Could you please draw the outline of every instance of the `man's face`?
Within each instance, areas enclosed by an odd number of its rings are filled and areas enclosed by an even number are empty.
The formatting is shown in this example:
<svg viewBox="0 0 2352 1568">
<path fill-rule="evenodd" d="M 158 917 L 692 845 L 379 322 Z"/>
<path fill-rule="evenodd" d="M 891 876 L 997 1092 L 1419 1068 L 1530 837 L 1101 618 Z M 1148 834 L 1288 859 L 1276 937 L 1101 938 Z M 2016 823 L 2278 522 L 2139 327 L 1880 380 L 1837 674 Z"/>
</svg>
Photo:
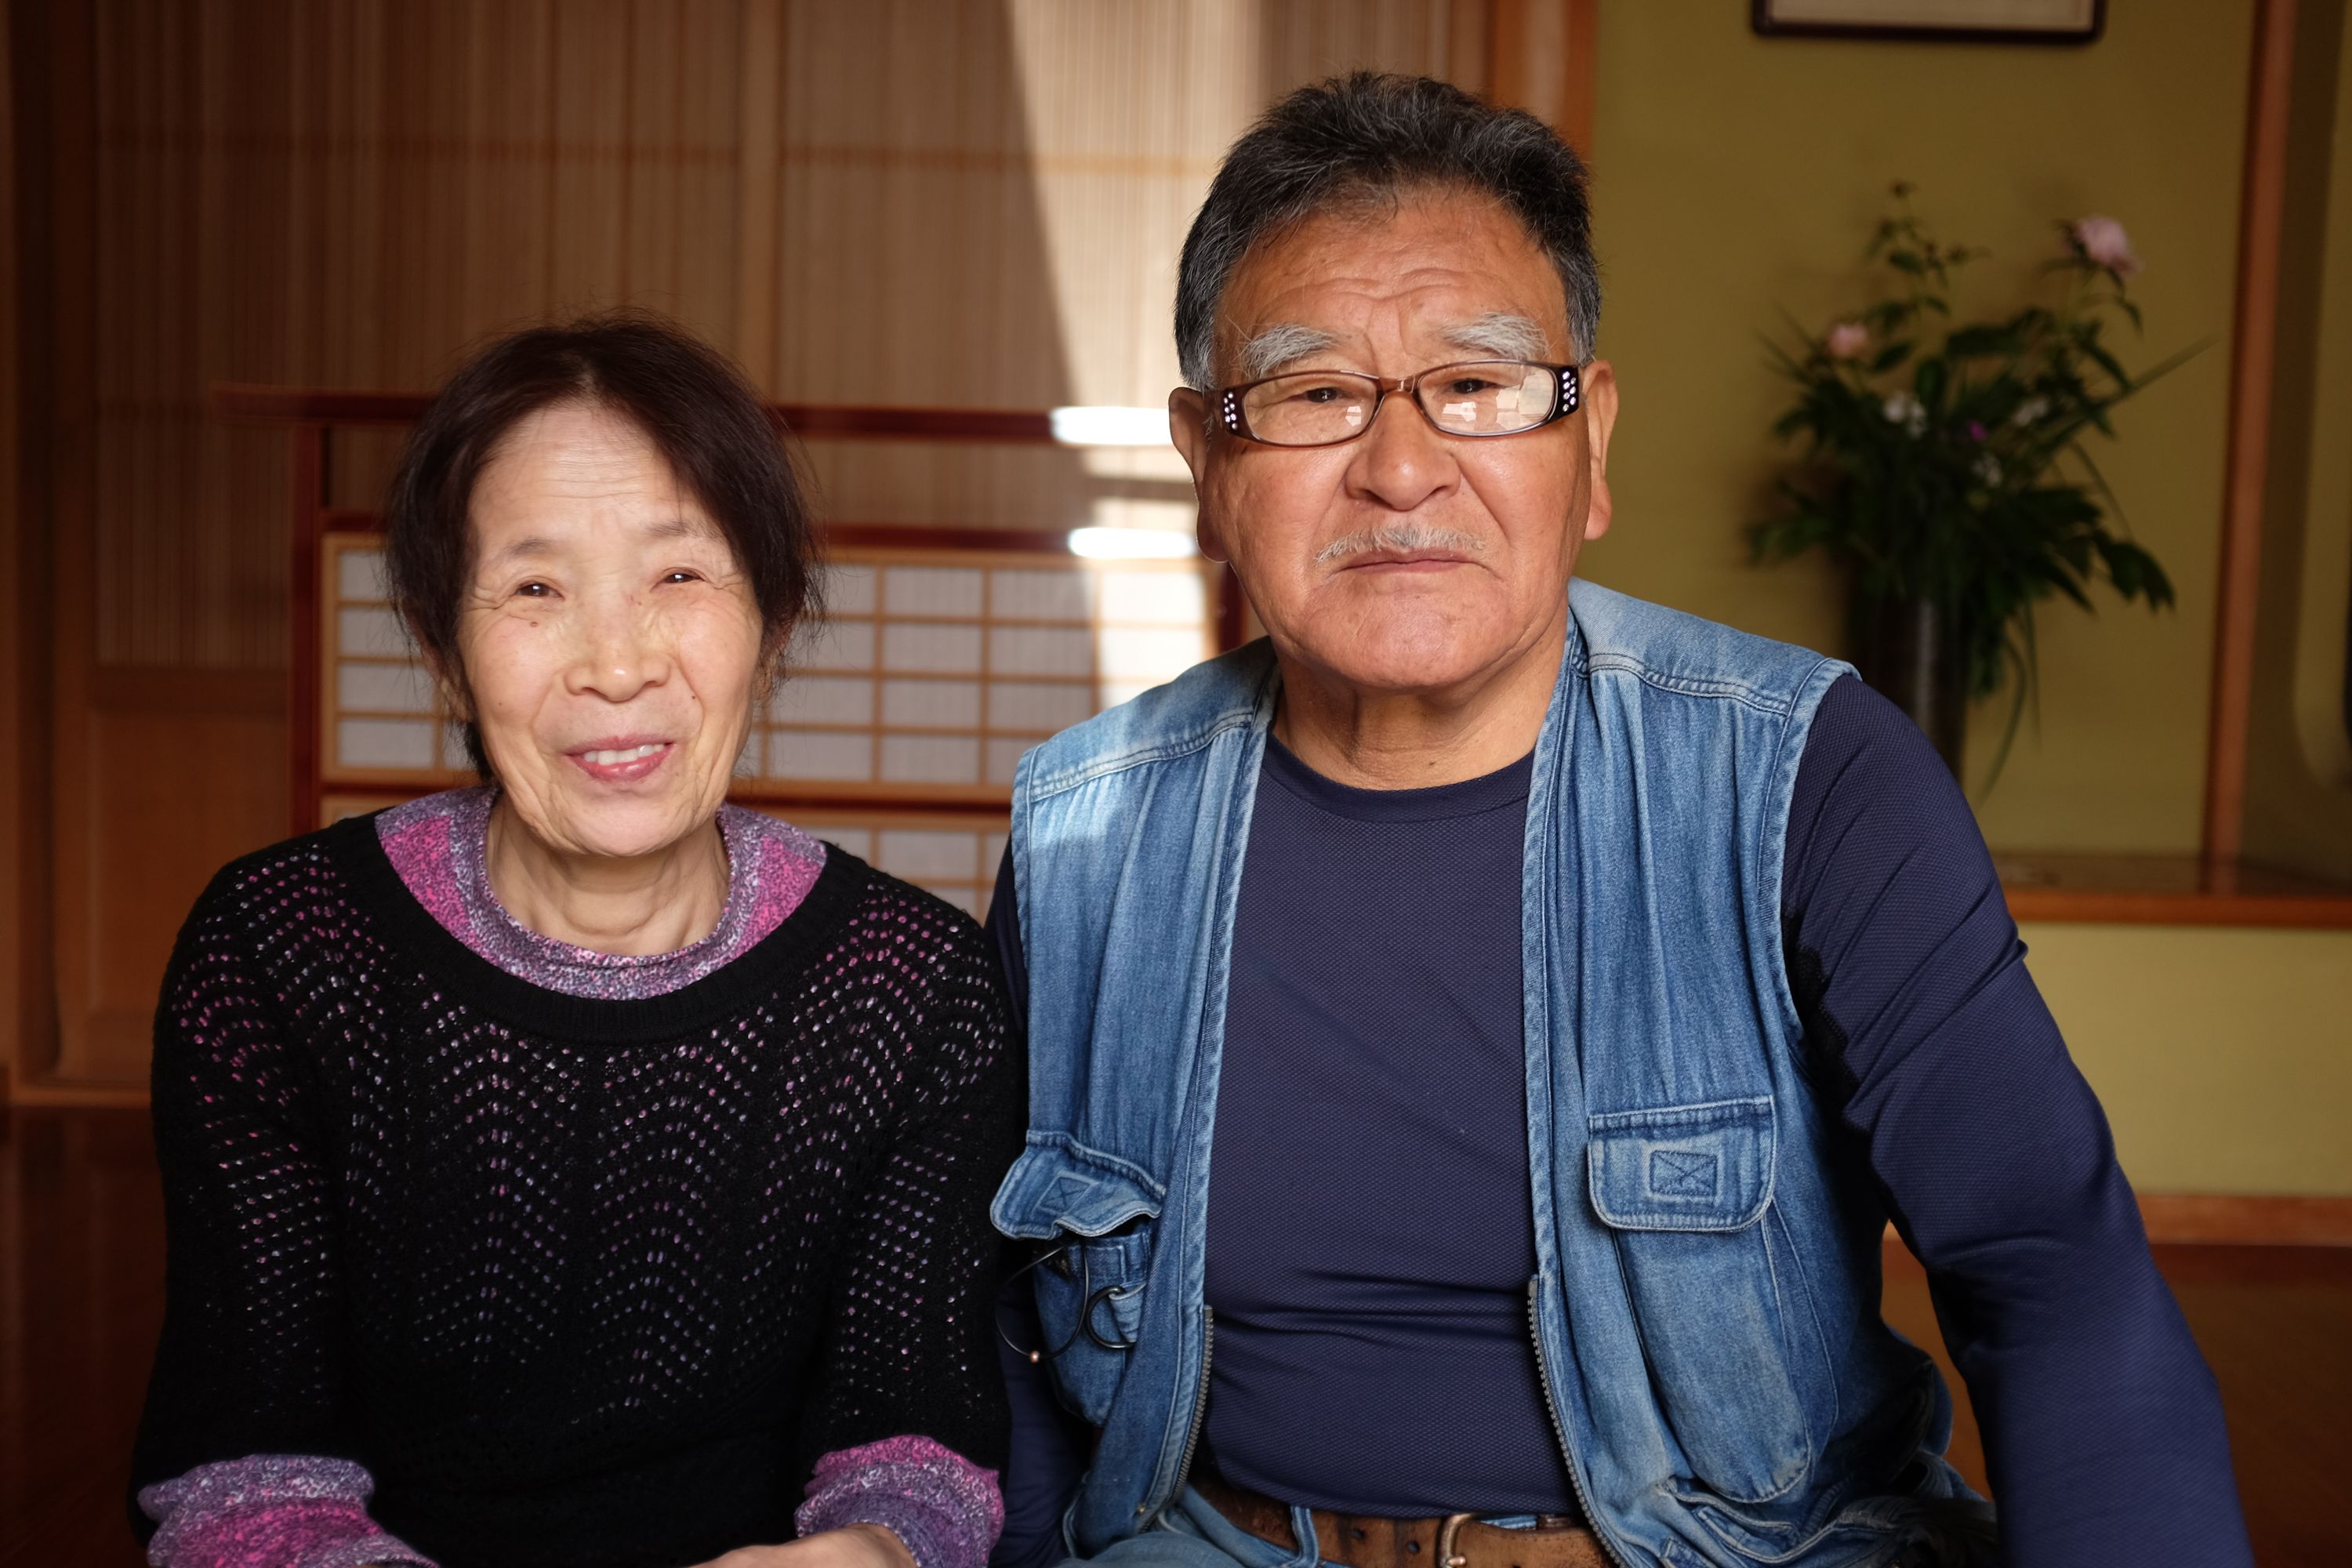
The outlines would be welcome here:
<svg viewBox="0 0 2352 1568">
<path fill-rule="evenodd" d="M 1206 429 L 1202 394 L 1186 388 L 1171 396 L 1171 431 L 1196 479 L 1203 552 L 1229 562 L 1284 658 L 1367 695 L 1462 689 L 1556 642 L 1565 614 L 1565 590 L 1583 542 L 1606 529 L 1610 511 L 1602 464 L 1616 397 L 1607 364 L 1585 366 L 1581 411 L 1528 433 L 1497 437 L 1449 437 L 1434 428 L 1408 397 L 1389 396 L 1365 436 L 1338 447 L 1280 449 Z M 1232 276 L 1220 306 L 1216 374 L 1221 385 L 1293 370 L 1345 369 L 1392 379 L 1462 360 L 1516 358 L 1563 363 L 1570 358 L 1565 298 L 1557 272 L 1512 214 L 1485 196 L 1434 190 L 1368 209 L 1328 211 L 1252 251 Z"/>
</svg>

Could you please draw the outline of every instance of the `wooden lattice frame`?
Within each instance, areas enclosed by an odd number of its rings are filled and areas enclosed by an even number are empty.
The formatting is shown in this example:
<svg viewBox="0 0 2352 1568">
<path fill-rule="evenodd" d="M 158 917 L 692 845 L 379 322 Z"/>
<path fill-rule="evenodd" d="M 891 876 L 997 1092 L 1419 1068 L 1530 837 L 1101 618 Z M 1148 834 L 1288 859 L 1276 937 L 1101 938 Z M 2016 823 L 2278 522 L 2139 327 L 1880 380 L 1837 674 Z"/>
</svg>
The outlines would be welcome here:
<svg viewBox="0 0 2352 1568">
<path fill-rule="evenodd" d="M 839 547 L 833 550 L 827 623 L 793 650 L 788 679 L 756 721 L 733 794 L 749 804 L 1003 807 L 1019 752 L 1118 700 L 1170 678 L 1213 651 L 1213 580 L 1199 561 L 1083 562 L 1065 552 Z M 376 793 L 447 788 L 471 781 L 461 741 L 383 595 L 375 535 L 335 531 L 320 539 L 318 630 L 318 780 L 320 790 Z"/>
<path fill-rule="evenodd" d="M 326 671 L 330 617 L 339 606 L 326 574 L 338 541 L 372 533 L 377 519 L 329 504 L 332 435 L 340 429 L 404 426 L 421 415 L 429 400 L 423 395 L 225 386 L 215 390 L 215 409 L 229 419 L 282 425 L 290 431 L 292 638 L 290 664 L 290 805 L 296 831 L 306 831 L 324 821 L 331 788 L 338 804 L 366 798 L 378 805 L 444 784 L 446 769 L 356 771 L 338 768 L 331 787 L 325 743 L 332 693 Z M 836 525 L 828 531 L 829 550 L 839 559 L 1015 570 L 1073 566 L 1064 535 L 1055 531 L 902 525 Z M 1034 411 L 849 407 L 779 405 L 771 415 L 803 437 L 1019 445 L 1053 445 L 1051 416 Z M 786 784 L 741 791 L 755 805 L 793 807 L 795 821 L 844 820 L 836 826 L 908 824 L 943 816 L 964 825 L 1001 820 L 1005 801 L 1003 785 L 849 790 Z M 1206 652 L 1239 643 L 1247 611 L 1228 575 L 1202 566 Z M 1112 571 L 1159 571 L 1167 567 L 1119 562 Z M 446 762 L 446 740 L 434 759 Z"/>
</svg>

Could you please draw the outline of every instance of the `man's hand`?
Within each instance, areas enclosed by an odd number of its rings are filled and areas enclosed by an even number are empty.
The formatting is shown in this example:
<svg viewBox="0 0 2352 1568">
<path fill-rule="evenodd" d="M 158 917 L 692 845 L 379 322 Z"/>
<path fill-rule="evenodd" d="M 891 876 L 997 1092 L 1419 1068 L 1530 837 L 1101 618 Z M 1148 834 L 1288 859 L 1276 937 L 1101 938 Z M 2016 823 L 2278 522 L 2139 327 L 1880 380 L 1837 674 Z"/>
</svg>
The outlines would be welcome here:
<svg viewBox="0 0 2352 1568">
<path fill-rule="evenodd" d="M 700 1568 L 918 1568 L 912 1554 L 894 1532 L 879 1525 L 859 1523 L 780 1545 L 743 1547 L 728 1552 Z"/>
</svg>

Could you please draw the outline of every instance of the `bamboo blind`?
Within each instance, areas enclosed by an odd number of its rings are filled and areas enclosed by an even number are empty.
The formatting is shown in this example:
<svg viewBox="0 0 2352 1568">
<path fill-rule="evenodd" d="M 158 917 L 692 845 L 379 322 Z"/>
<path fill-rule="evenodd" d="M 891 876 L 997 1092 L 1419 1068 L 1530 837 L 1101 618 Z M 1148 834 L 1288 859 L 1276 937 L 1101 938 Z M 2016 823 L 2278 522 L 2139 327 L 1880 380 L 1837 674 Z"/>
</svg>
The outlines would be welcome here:
<svg viewBox="0 0 2352 1568">
<path fill-rule="evenodd" d="M 59 268 L 104 306 L 62 321 L 58 353 L 89 368 L 89 510 L 68 532 L 90 543 L 94 655 L 102 667 L 270 669 L 285 659 L 284 469 L 274 437 L 208 419 L 204 390 L 217 383 L 407 390 L 435 384 L 470 343 L 520 321 L 627 301 L 667 310 L 738 355 L 767 394 L 788 402 L 1051 406 L 1070 403 L 1159 404 L 1176 377 L 1166 322 L 1180 239 L 1222 150 L 1275 92 L 1351 66 L 1432 72 L 1484 89 L 1497 72 L 1558 98 L 1565 16 L 1591 0 L 97 0 L 84 43 L 58 53 L 57 93 L 79 105 L 88 147 L 62 149 Z M 966 448 L 890 451 L 819 442 L 814 458 L 834 516 L 1024 529 L 1171 520 L 1188 496 L 1166 458 Z M 344 505 L 373 505 L 372 463 L 343 475 Z"/>
</svg>

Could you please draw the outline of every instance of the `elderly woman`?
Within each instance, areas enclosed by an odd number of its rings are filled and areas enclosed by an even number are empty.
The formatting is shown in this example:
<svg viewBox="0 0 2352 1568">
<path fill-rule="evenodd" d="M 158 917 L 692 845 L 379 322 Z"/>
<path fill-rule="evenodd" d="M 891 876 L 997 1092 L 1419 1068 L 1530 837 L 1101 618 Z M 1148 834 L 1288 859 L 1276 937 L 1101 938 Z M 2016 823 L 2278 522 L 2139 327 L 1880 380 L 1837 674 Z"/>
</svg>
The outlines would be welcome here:
<svg viewBox="0 0 2352 1568">
<path fill-rule="evenodd" d="M 385 542 L 393 592 L 488 782 L 343 823 L 235 862 L 201 896 L 181 935 L 158 1015 L 152 1106 L 169 1218 L 169 1304 L 133 1468 L 158 1568 L 358 1568 L 358 1564 L 980 1568 L 1002 1521 L 995 1476 L 1007 1421 L 991 1335 L 994 1251 L 984 1206 L 1019 1145 L 1018 1074 L 992 956 L 968 918 L 798 830 L 722 800 L 793 626 L 814 611 L 813 530 L 776 433 L 737 372 L 673 327 L 634 317 L 509 336 L 457 374 L 415 431 L 390 493 Z"/>
</svg>

